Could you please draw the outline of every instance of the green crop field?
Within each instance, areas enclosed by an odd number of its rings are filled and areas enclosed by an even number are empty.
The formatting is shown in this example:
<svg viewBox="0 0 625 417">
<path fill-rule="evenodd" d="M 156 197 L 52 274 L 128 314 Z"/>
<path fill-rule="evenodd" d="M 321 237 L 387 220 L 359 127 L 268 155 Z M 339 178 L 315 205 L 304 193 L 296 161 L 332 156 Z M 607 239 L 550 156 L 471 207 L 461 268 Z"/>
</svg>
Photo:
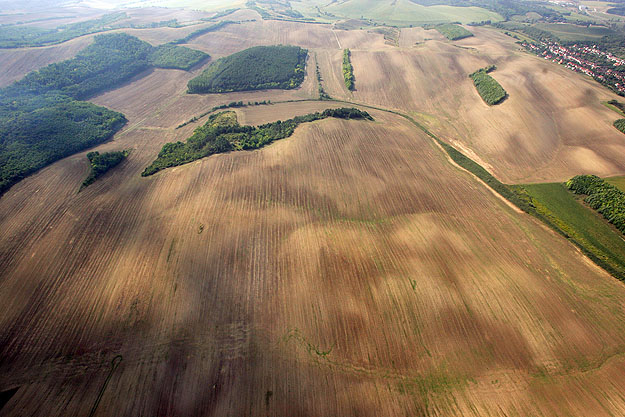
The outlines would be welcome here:
<svg viewBox="0 0 625 417">
<path fill-rule="evenodd" d="M 533 184 L 520 186 L 531 198 L 537 212 L 546 218 L 575 242 L 622 274 L 625 270 L 625 241 L 621 238 L 620 233 L 607 223 L 600 215 L 584 205 L 563 183 L 548 183 L 546 184 Z M 625 179 L 620 179 L 621 185 L 625 185 Z"/>
<path fill-rule="evenodd" d="M 569 24 L 538 23 L 533 26 L 539 29 L 547 31 L 558 37 L 560 40 L 569 41 L 598 40 L 604 36 L 614 34 L 614 31 L 605 27 L 595 26 L 588 27 Z"/>
<path fill-rule="evenodd" d="M 460 7 L 443 5 L 429 6 L 423 6 L 407 0 L 386 1 L 368 0 L 351 0 L 338 4 L 334 4 L 321 9 L 338 16 L 350 18 L 364 18 L 391 25 L 406 26 L 411 24 L 442 23 L 456 22 L 465 23 L 488 20 L 495 21 L 501 21 L 502 17 L 496 13 L 477 7 Z"/>
</svg>

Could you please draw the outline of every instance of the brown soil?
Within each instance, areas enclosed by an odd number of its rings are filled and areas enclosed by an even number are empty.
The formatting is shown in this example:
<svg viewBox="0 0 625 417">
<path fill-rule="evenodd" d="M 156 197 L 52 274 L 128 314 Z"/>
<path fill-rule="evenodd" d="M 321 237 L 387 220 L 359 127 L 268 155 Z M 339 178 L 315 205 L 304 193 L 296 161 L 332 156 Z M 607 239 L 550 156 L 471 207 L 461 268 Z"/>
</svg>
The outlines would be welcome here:
<svg viewBox="0 0 625 417">
<path fill-rule="evenodd" d="M 106 381 L 116 354 L 124 357 L 103 391 L 96 415 L 254 416 L 529 415 L 609 416 L 625 414 L 625 327 L 624 286 L 584 258 L 572 245 L 528 216 L 511 209 L 471 175 L 453 165 L 431 139 L 399 116 L 371 109 L 375 122 L 328 119 L 299 126 L 293 136 L 260 150 L 216 155 L 144 178 L 139 175 L 166 142 L 186 139 L 199 122 L 175 130 L 175 126 L 216 105 L 236 101 L 305 99 L 317 95 L 313 64 L 302 89 L 199 96 L 184 94 L 186 83 L 195 73 L 156 69 L 92 101 L 126 113 L 130 124 L 97 151 L 133 149 L 126 161 L 82 192 L 76 193 L 88 170 L 85 151 L 57 162 L 15 185 L 0 201 L 0 392 L 19 387 L 0 415 L 88 415 Z M 362 31 L 332 31 L 328 26 L 254 21 L 199 38 L 196 44 L 218 57 L 255 44 L 292 42 L 316 51 L 327 91 L 332 95 L 412 112 L 435 131 L 486 161 L 500 178 L 562 178 L 584 161 L 586 149 L 618 168 L 618 156 L 602 154 L 604 148 L 619 149 L 608 128 L 598 121 L 582 126 L 578 119 L 596 116 L 610 128 L 610 113 L 581 96 L 612 97 L 609 93 L 579 76 L 519 52 L 501 35 L 476 28 L 477 37 L 454 44 L 437 39 L 415 46 L 386 46 L 381 36 Z M 338 105 L 327 102 L 296 102 L 236 109 L 242 123 L 257 124 Z M 492 61 L 500 68 L 493 74 L 511 94 L 498 108 L 483 105 L 466 74 Z M 342 85 L 338 41 L 352 49 L 357 91 L 349 94 Z M 434 36 L 414 29 L 410 39 Z"/>
</svg>

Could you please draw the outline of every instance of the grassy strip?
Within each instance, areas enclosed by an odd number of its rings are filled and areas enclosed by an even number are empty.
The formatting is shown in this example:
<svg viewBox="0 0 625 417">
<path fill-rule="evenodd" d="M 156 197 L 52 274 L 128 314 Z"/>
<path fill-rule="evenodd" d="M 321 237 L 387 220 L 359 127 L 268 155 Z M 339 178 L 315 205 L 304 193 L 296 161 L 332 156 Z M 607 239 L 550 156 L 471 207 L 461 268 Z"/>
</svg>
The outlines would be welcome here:
<svg viewBox="0 0 625 417">
<path fill-rule="evenodd" d="M 486 103 L 490 105 L 494 105 L 500 103 L 507 97 L 507 93 L 503 87 L 493 78 L 487 74 L 497 68 L 493 64 L 491 66 L 481 69 L 469 75 L 469 76 L 473 81 L 479 94 Z"/>
<path fill-rule="evenodd" d="M 344 49 L 343 54 L 343 59 L 342 70 L 345 84 L 348 90 L 353 91 L 355 87 L 354 82 L 353 67 L 351 63 L 351 53 L 349 49 Z"/>
<path fill-rule="evenodd" d="M 453 40 L 458 40 L 474 36 L 472 32 L 469 31 L 463 27 L 456 24 L 444 24 L 442 25 L 437 25 L 435 28 L 437 31 L 450 40 L 455 41 Z"/>
<path fill-rule="evenodd" d="M 613 111 L 624 117 L 625 117 L 625 104 L 621 103 L 616 100 L 611 100 L 606 102 L 602 102 L 603 105 Z"/>
<path fill-rule="evenodd" d="M 625 241 L 593 211 L 581 204 L 563 183 L 551 183 L 549 184 L 539 184 L 512 186 L 520 196 L 524 198 L 532 208 L 531 214 L 540 219 L 574 244 L 587 256 L 598 265 L 620 280 L 625 280 Z"/>
<path fill-rule="evenodd" d="M 551 208 L 550 201 L 546 198 L 547 204 L 542 204 L 528 192 L 527 186 L 508 185 L 501 182 L 480 165 L 450 145 L 442 141 L 425 127 L 409 116 L 397 111 L 367 105 L 359 104 L 360 107 L 370 108 L 398 115 L 406 119 L 430 137 L 445 150 L 454 162 L 482 180 L 503 197 L 525 212 L 535 217 L 576 245 L 589 259 L 619 280 L 625 281 L 625 265 L 624 258 L 618 254 L 619 250 L 612 236 L 605 237 L 605 241 L 598 240 L 597 235 L 603 235 L 606 225 L 602 223 L 590 222 L 579 231 L 579 222 L 570 222 L 559 218 L 561 210 Z M 581 206 L 569 193 L 569 197 L 578 205 L 560 205 L 571 212 L 574 217 L 586 218 L 593 213 Z M 353 104 L 357 104 L 338 100 L 333 101 Z M 586 210 L 585 214 L 579 210 Z M 614 234 L 608 227 L 610 233 Z M 594 234 L 593 230 L 599 232 Z M 560 195 L 558 198 L 565 198 Z"/>
<path fill-rule="evenodd" d="M 566 238 L 579 248 L 589 259 L 618 279 L 625 281 L 625 257 L 615 249 L 614 238 L 614 232 L 597 218 L 592 219 L 592 213 L 576 201 L 571 194 L 567 192 L 569 197 L 556 194 L 557 189 L 548 191 L 552 193 L 541 194 L 540 200 L 527 191 L 530 186 L 518 186 L 503 184 L 481 166 L 451 146 L 434 137 L 434 138 L 457 164 L 474 174 L 502 196 L 522 210 L 542 221 L 552 229 Z M 558 199 L 567 201 L 568 197 L 568 204 L 559 203 Z M 562 184 L 554 184 L 566 191 Z"/>
</svg>

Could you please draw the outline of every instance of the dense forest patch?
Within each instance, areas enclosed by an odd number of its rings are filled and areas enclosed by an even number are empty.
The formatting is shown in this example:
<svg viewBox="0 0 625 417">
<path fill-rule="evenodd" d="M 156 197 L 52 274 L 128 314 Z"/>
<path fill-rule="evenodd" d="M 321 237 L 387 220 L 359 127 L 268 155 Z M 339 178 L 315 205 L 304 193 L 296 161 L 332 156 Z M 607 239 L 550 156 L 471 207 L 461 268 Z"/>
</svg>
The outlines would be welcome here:
<svg viewBox="0 0 625 417">
<path fill-rule="evenodd" d="M 0 194 L 25 176 L 57 160 L 107 140 L 126 123 L 126 118 L 122 114 L 88 103 L 80 101 L 119 85 L 153 65 L 168 65 L 172 67 L 192 66 L 199 59 L 204 59 L 207 55 L 181 47 L 171 46 L 155 48 L 133 36 L 121 33 L 95 36 L 93 43 L 79 53 L 75 58 L 46 66 L 38 71 L 29 73 L 21 80 L 0 90 Z"/>
<path fill-rule="evenodd" d="M 354 108 L 338 108 L 296 117 L 283 121 L 279 121 L 258 126 L 242 126 L 238 123 L 235 112 L 227 111 L 212 115 L 204 125 L 195 129 L 193 135 L 184 142 L 167 143 L 163 147 L 155 161 L 143 171 L 142 176 L 148 176 L 166 168 L 185 164 L 213 154 L 237 150 L 258 149 L 274 141 L 291 136 L 299 124 L 331 117 L 346 119 L 374 120 L 368 113 Z"/>
<path fill-rule="evenodd" d="M 159 68 L 188 70 L 209 57 L 209 55 L 201 51 L 178 46 L 171 44 L 165 44 L 154 48 L 149 57 L 149 62 L 155 67 Z"/>
<path fill-rule="evenodd" d="M 615 128 L 616 128 L 623 133 L 625 133 L 625 119 L 617 119 L 613 124 Z"/>
<path fill-rule="evenodd" d="M 188 93 L 217 93 L 265 89 L 290 89 L 298 87 L 304 81 L 307 50 L 294 46 L 259 46 L 250 48 L 220 59 L 211 64 L 204 72 L 188 82 Z"/>
<path fill-rule="evenodd" d="M 59 159 L 106 141 L 125 124 L 126 120 L 122 114 L 85 102 L 76 101 L 59 95 L 43 98 L 39 101 L 26 99 L 31 109 L 15 110 L 7 109 L 6 97 L 2 97 L 0 108 L 0 194 L 29 174 Z"/>
<path fill-rule="evenodd" d="M 343 54 L 342 72 L 344 77 L 344 81 L 346 86 L 348 90 L 353 91 L 355 87 L 354 82 L 353 67 L 351 63 L 351 53 L 349 49 L 344 49 Z"/>
<path fill-rule="evenodd" d="M 469 75 L 469 76 L 473 81 L 479 94 L 486 103 L 490 105 L 494 105 L 500 103 L 507 97 L 507 93 L 501 85 L 494 79 L 488 73 L 496 69 L 494 65 L 481 69 Z"/>
<path fill-rule="evenodd" d="M 93 43 L 81 51 L 75 58 L 57 63 L 51 64 L 39 70 L 27 74 L 23 79 L 4 89 L 5 94 L 21 96 L 25 94 L 39 95 L 48 93 L 61 94 L 77 99 L 85 99 L 129 79 L 150 66 L 149 57 L 153 50 L 151 45 L 133 36 L 121 33 L 95 36 Z"/>
<path fill-rule="evenodd" d="M 81 190 L 96 181 L 100 177 L 123 161 L 128 155 L 128 151 L 118 151 L 108 152 L 100 154 L 100 153 L 96 151 L 94 152 L 90 152 L 86 155 L 90 162 L 91 170 L 88 176 L 83 182 L 81 186 Z"/>
<path fill-rule="evenodd" d="M 435 28 L 436 30 L 450 40 L 458 40 L 473 36 L 473 33 L 469 31 L 463 27 L 455 24 L 444 24 L 442 25 L 437 25 Z"/>
</svg>

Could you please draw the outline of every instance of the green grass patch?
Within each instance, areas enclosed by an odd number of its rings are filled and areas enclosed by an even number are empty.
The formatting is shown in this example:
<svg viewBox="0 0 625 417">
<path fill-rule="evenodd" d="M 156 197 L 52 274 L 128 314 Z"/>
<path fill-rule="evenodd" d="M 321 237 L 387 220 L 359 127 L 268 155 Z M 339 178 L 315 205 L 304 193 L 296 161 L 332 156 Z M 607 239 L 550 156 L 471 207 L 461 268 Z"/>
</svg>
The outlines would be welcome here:
<svg viewBox="0 0 625 417">
<path fill-rule="evenodd" d="M 82 184 L 80 190 L 90 185 L 107 172 L 119 164 L 128 156 L 129 152 L 127 151 L 118 151 L 108 152 L 100 154 L 100 153 L 96 151 L 94 152 L 90 152 L 86 155 L 90 162 L 91 170 L 89 174 Z"/>
<path fill-rule="evenodd" d="M 259 46 L 250 48 L 220 59 L 211 64 L 203 73 L 188 82 L 188 93 L 216 93 L 268 89 L 292 89 L 298 87 L 303 81 L 305 74 L 305 67 L 307 55 L 307 50 L 294 46 Z"/>
<path fill-rule="evenodd" d="M 342 72 L 344 77 L 345 86 L 346 86 L 348 90 L 353 91 L 355 87 L 354 82 L 353 67 L 351 63 L 351 53 L 349 49 L 344 49 L 343 54 Z"/>
<path fill-rule="evenodd" d="M 581 203 L 563 183 L 548 183 L 517 186 L 512 187 L 520 194 L 525 197 L 529 205 L 533 207 L 534 214 L 571 241 L 596 263 L 621 280 L 625 280 L 625 242 L 617 231 L 616 231 L 595 212 Z"/>
<path fill-rule="evenodd" d="M 450 40 L 458 40 L 474 36 L 472 32 L 469 31 L 463 27 L 455 24 L 446 24 L 442 25 L 439 25 L 434 28 L 443 35 Z"/>
<path fill-rule="evenodd" d="M 297 117 L 284 121 L 279 121 L 255 127 L 251 126 L 242 126 L 238 123 L 235 112 L 227 111 L 212 115 L 204 125 L 196 129 L 191 137 L 185 142 L 168 143 L 164 145 L 156 160 L 142 172 L 141 176 L 148 176 L 166 168 L 185 164 L 214 154 L 238 150 L 258 149 L 276 140 L 287 138 L 292 135 L 295 129 L 299 124 L 319 120 L 330 117 L 345 119 L 368 120 L 374 120 L 368 113 L 354 108 L 341 108 L 337 109 L 327 109 L 323 111 Z"/>
<path fill-rule="evenodd" d="M 469 76 L 473 81 L 479 94 L 486 103 L 490 105 L 495 105 L 503 101 L 507 97 L 507 93 L 503 87 L 493 78 L 487 74 L 497 68 L 493 65 L 479 70 L 469 75 Z"/>
</svg>

